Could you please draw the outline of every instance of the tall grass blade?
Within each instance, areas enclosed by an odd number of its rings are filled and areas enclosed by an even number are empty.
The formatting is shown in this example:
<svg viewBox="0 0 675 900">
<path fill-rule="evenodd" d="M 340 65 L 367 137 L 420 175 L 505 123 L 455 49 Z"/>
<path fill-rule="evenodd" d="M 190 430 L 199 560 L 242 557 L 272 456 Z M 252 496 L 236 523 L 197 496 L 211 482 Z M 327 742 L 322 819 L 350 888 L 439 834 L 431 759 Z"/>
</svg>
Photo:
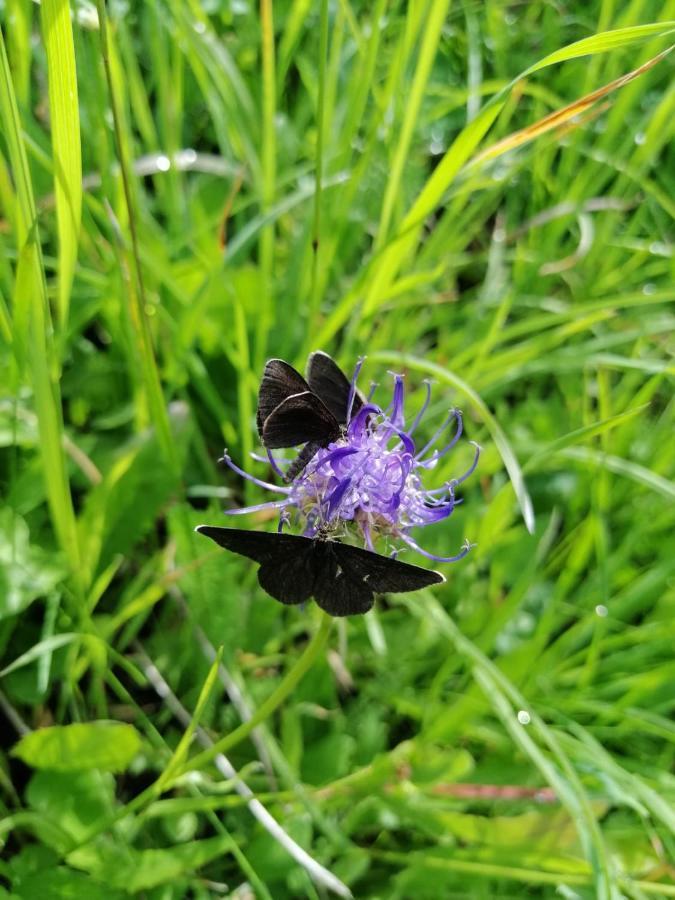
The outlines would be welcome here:
<svg viewBox="0 0 675 900">
<path fill-rule="evenodd" d="M 602 32 L 572 43 L 548 55 L 522 72 L 518 79 L 526 77 L 542 69 L 555 64 L 582 57 L 604 53 L 655 37 L 665 36 L 675 33 L 675 21 L 665 21 L 623 28 Z"/>
<path fill-rule="evenodd" d="M 468 163 L 467 169 L 477 165 L 497 158 L 507 152 L 525 144 L 556 128 L 579 118 L 596 103 L 613 92 L 623 87 L 653 67 L 673 51 L 671 46 L 635 69 L 539 120 L 531 125 L 512 134 L 481 152 Z"/>
<path fill-rule="evenodd" d="M 47 58 L 51 131 L 53 155 L 58 243 L 58 312 L 60 329 L 64 329 L 67 323 L 71 290 L 77 256 L 82 204 L 82 173 L 79 112 L 75 57 L 69 0 L 43 0 L 41 7 L 42 28 Z"/>
<path fill-rule="evenodd" d="M 156 360 L 146 309 L 147 308 L 136 221 L 136 213 L 131 190 L 127 135 L 123 133 L 122 119 L 118 94 L 120 80 L 119 62 L 114 54 L 110 36 L 105 0 L 97 0 L 101 46 L 111 107 L 131 243 L 131 266 L 134 276 L 134 289 L 130 292 L 131 316 L 142 369 L 144 386 L 152 416 L 165 457 L 176 473 L 178 465 Z"/>
<path fill-rule="evenodd" d="M 13 312 L 14 344 L 19 366 L 30 373 L 40 436 L 40 449 L 47 496 L 52 520 L 59 543 L 67 557 L 74 584 L 81 591 L 80 551 L 63 447 L 63 429 L 60 388 L 55 375 L 52 330 L 31 176 L 21 131 L 21 125 L 3 36 L 0 31 L 0 112 L 16 188 L 16 235 L 18 254 Z"/>
<path fill-rule="evenodd" d="M 409 94 L 406 98 L 405 111 L 385 191 L 376 242 L 376 246 L 383 245 L 387 236 L 396 198 L 400 191 L 401 180 L 425 90 L 437 50 L 449 5 L 449 0 L 437 0 L 431 7 L 429 16 L 424 25 L 422 41 Z"/>
</svg>

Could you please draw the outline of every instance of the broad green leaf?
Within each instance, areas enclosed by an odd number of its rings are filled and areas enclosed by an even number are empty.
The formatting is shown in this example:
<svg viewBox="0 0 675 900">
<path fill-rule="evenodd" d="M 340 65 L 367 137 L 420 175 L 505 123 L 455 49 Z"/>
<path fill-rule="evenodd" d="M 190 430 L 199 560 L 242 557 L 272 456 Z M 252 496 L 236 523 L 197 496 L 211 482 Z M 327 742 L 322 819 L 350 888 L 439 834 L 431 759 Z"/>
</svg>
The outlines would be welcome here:
<svg viewBox="0 0 675 900">
<path fill-rule="evenodd" d="M 233 843 L 231 836 L 225 834 L 213 838 L 185 843 L 166 849 L 154 849 L 138 850 L 128 847 L 99 844 L 90 844 L 69 854 L 68 862 L 75 867 L 89 872 L 97 879 L 117 888 L 121 888 L 135 893 L 165 884 L 169 884 L 182 877 L 197 870 L 207 863 L 231 850 Z"/>
<path fill-rule="evenodd" d="M 26 609 L 35 599 L 51 592 L 64 577 L 65 573 L 54 556 L 31 544 L 27 523 L 10 508 L 0 509 L 0 620 L 5 617 L 15 615 Z"/>
<path fill-rule="evenodd" d="M 127 554 L 137 541 L 143 537 L 152 526 L 160 509 L 176 490 L 175 473 L 162 461 L 160 437 L 156 429 L 148 428 L 125 446 L 121 447 L 114 461 L 104 474 L 103 480 L 90 491 L 79 523 L 82 545 L 87 565 L 87 578 L 90 582 L 102 568 L 109 566 L 117 554 Z M 191 432 L 191 422 L 188 409 L 183 403 L 175 403 L 170 409 L 168 419 L 171 431 L 174 457 L 182 462 Z"/>
<path fill-rule="evenodd" d="M 84 839 L 88 831 L 94 823 L 110 814 L 114 807 L 115 783 L 112 774 L 98 771 L 56 771 L 52 769 L 45 769 L 33 773 L 26 790 L 26 800 L 29 807 L 68 835 L 75 842 Z"/>
<path fill-rule="evenodd" d="M 116 772 L 124 770 L 139 751 L 141 744 L 139 735 L 133 725 L 104 721 L 100 721 L 42 728 L 23 736 L 11 752 L 33 768 L 63 771 L 79 771 L 93 769 Z"/>
<path fill-rule="evenodd" d="M 38 897 L 42 900 L 77 900 L 82 897 L 88 900 L 121 900 L 129 895 L 124 891 L 112 888 L 109 884 L 95 880 L 83 874 L 72 870 L 63 865 L 42 870 L 19 879 L 14 882 L 13 887 L 17 893 L 11 896 L 22 898 Z"/>
</svg>

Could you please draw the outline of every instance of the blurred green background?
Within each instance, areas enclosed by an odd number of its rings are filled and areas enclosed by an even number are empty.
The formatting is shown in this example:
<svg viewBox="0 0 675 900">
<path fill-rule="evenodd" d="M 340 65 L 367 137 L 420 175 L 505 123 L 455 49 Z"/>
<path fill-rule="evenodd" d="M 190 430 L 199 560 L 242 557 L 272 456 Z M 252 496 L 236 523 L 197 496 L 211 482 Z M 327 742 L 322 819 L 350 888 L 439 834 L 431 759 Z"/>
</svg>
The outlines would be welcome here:
<svg viewBox="0 0 675 900">
<path fill-rule="evenodd" d="M 365 898 L 643 898 L 675 895 L 673 439 L 673 258 L 675 81 L 667 49 L 675 33 L 674 0 L 547 2 L 146 0 L 132 3 L 5 0 L 0 5 L 0 497 L 0 896 L 34 898 L 324 897 L 334 893 Z M 478 545 L 438 589 L 386 599 L 369 615 L 335 623 L 324 646 L 318 609 L 285 609 L 260 591 L 252 564 L 212 548 L 192 531 L 197 523 L 226 524 L 223 508 L 263 498 L 214 464 L 224 447 L 246 469 L 270 477 L 255 461 L 255 394 L 265 358 L 279 355 L 300 366 L 319 347 L 348 369 L 365 353 L 364 384 L 405 371 L 411 411 L 423 401 L 425 376 L 436 382 L 426 431 L 454 404 L 464 410 L 467 434 L 486 450 L 453 518 L 423 533 L 425 547 L 453 553 L 466 536 Z M 438 484 L 465 469 L 473 449 L 464 441 L 434 477 Z M 220 741 L 230 762 L 195 756 L 208 741 Z M 258 729 L 234 731 L 257 710 Z M 243 527 L 273 527 L 250 516 Z"/>
</svg>

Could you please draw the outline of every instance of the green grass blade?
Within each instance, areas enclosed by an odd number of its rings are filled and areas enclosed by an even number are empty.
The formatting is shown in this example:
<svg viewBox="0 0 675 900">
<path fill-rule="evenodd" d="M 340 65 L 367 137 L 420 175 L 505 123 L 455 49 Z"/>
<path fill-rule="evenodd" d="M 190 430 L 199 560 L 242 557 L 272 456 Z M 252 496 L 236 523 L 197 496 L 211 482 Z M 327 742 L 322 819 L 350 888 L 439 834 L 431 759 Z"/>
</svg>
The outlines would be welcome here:
<svg viewBox="0 0 675 900">
<path fill-rule="evenodd" d="M 133 202 L 129 161 L 128 135 L 124 132 L 119 99 L 119 91 L 122 78 L 119 62 L 109 31 L 105 0 L 97 0 L 101 46 L 111 107 L 131 243 L 131 265 L 134 276 L 134 285 L 130 292 L 131 318 L 143 375 L 144 388 L 152 415 L 152 421 L 157 430 L 165 457 L 175 473 L 179 470 L 152 339 L 147 313 L 147 307 L 136 221 L 136 210 Z"/>
<path fill-rule="evenodd" d="M 222 657 L 222 646 L 216 654 L 200 692 L 194 712 L 187 727 L 180 740 L 171 758 L 154 786 L 159 795 L 172 778 L 174 774 L 182 765 L 187 757 L 192 739 L 199 724 L 214 686 L 218 678 L 218 672 Z"/>
<path fill-rule="evenodd" d="M 501 103 L 491 106 L 487 106 L 460 132 L 423 188 L 392 238 L 377 261 L 370 286 L 364 302 L 363 316 L 372 314 L 394 280 L 404 262 L 417 244 L 424 219 L 436 208 L 462 168 L 494 122 L 502 107 Z"/>
<path fill-rule="evenodd" d="M 58 303 L 59 323 L 62 331 L 67 323 L 71 290 L 77 256 L 82 204 L 82 174 L 78 96 L 74 47 L 69 0 L 43 0 L 41 7 L 42 28 L 47 58 L 57 223 L 58 243 Z"/>
<path fill-rule="evenodd" d="M 605 53 L 623 47 L 655 37 L 664 36 L 675 33 L 675 21 L 666 21 L 616 29 L 599 33 L 575 42 L 548 55 L 524 71 L 518 76 L 518 80 L 552 65 L 581 57 Z"/>
<path fill-rule="evenodd" d="M 473 676 L 513 740 L 525 755 L 529 757 L 555 791 L 574 822 L 594 871 L 597 897 L 610 900 L 615 897 L 614 880 L 602 835 L 581 782 L 551 728 L 530 708 L 521 694 L 499 669 L 470 641 L 463 635 L 436 600 L 421 608 L 416 600 L 409 603 L 421 615 L 431 615 L 438 627 L 452 642 L 458 651 L 470 661 Z M 517 716 L 518 709 L 525 711 L 537 741 L 528 732 Z M 547 746 L 553 758 L 546 754 L 540 744 Z"/>
<path fill-rule="evenodd" d="M 574 445 L 585 441 L 595 436 L 603 435 L 628 421 L 638 414 L 645 414 L 650 405 L 646 403 L 574 430 L 552 442 L 543 449 L 534 454 L 523 467 L 523 471 L 527 472 L 536 468 L 538 464 L 548 459 L 554 454 Z"/>
<path fill-rule="evenodd" d="M 275 121 L 276 105 L 275 56 L 273 10 L 272 0 L 260 0 L 262 71 L 262 119 L 261 182 L 260 189 L 261 211 L 264 215 L 274 204 L 276 189 L 276 125 Z M 273 280 L 275 227 L 272 219 L 261 229 L 259 241 L 260 263 L 263 280 L 263 295 L 258 314 L 255 355 L 256 367 L 261 369 L 266 353 L 268 334 L 274 319 L 274 285 Z"/>
<path fill-rule="evenodd" d="M 19 254 L 16 277 L 14 307 L 15 346 L 20 366 L 26 366 L 30 372 L 40 435 L 40 448 L 47 496 L 54 528 L 61 546 L 67 557 L 75 585 L 81 590 L 80 554 L 74 513 L 63 448 L 63 427 L 59 384 L 54 376 L 55 368 L 51 324 L 31 176 L 21 132 L 21 125 L 3 36 L 0 32 L 0 111 L 16 186 L 16 236 Z"/>
<path fill-rule="evenodd" d="M 564 456 L 599 469 L 605 469 L 630 479 L 660 494 L 664 497 L 671 500 L 675 499 L 675 486 L 674 482 L 639 464 L 628 460 L 585 447 L 569 447 L 559 452 Z"/>
<path fill-rule="evenodd" d="M 449 0 L 438 0 L 432 4 L 430 13 L 424 24 L 422 41 L 410 90 L 406 98 L 405 113 L 396 145 L 396 150 L 391 165 L 384 195 L 376 243 L 376 247 L 382 246 L 386 240 L 395 202 L 401 188 L 401 180 L 425 90 L 436 54 L 449 5 Z"/>
</svg>

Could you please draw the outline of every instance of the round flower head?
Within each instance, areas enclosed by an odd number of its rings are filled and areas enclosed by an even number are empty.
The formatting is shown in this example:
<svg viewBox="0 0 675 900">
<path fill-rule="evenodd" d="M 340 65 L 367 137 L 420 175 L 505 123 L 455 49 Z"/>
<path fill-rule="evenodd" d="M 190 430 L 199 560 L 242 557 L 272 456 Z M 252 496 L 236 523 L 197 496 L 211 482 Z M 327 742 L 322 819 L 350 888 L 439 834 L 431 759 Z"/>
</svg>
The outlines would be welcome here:
<svg viewBox="0 0 675 900">
<path fill-rule="evenodd" d="M 429 525 L 449 517 L 460 500 L 456 499 L 456 488 L 476 469 L 481 447 L 474 443 L 475 455 L 471 466 L 464 474 L 430 491 L 423 484 L 422 475 L 436 467 L 440 459 L 456 445 L 462 435 L 462 414 L 453 408 L 430 440 L 420 450 L 416 448 L 414 434 L 429 404 L 431 392 L 429 382 L 424 405 L 407 428 L 405 419 L 403 376 L 394 374 L 393 402 L 384 410 L 369 398 L 352 417 L 351 411 L 358 373 L 362 364 L 360 360 L 352 381 L 346 426 L 338 439 L 317 451 L 305 468 L 289 486 L 281 487 L 260 481 L 239 469 L 225 453 L 223 461 L 240 474 L 262 487 L 282 493 L 283 499 L 241 509 L 229 510 L 230 515 L 272 508 L 280 509 L 279 531 L 293 518 L 300 523 L 305 536 L 340 532 L 350 528 L 360 532 L 367 548 L 373 551 L 375 537 L 386 536 L 401 540 L 426 557 L 441 562 L 452 562 L 465 557 L 471 546 L 466 541 L 459 553 L 452 556 L 438 556 L 423 550 L 409 534 L 413 528 Z M 448 428 L 454 429 L 450 440 L 438 450 L 437 445 Z M 276 460 L 268 453 L 275 472 L 283 474 Z"/>
</svg>

